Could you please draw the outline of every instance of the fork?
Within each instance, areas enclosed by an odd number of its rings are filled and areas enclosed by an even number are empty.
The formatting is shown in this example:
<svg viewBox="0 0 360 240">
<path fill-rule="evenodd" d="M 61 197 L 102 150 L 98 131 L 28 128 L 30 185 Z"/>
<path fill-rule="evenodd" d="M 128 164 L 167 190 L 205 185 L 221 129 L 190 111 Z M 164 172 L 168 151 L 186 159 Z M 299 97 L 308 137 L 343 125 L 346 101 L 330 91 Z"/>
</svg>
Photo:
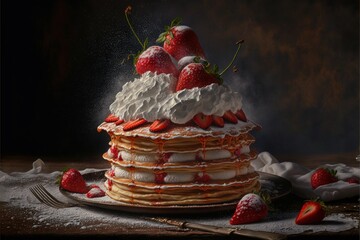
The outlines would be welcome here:
<svg viewBox="0 0 360 240">
<path fill-rule="evenodd" d="M 79 206 L 79 204 L 67 203 L 62 202 L 57 199 L 44 188 L 41 184 L 38 184 L 29 188 L 33 195 L 41 202 L 53 208 L 58 208 L 56 209 L 65 208 Z"/>
</svg>

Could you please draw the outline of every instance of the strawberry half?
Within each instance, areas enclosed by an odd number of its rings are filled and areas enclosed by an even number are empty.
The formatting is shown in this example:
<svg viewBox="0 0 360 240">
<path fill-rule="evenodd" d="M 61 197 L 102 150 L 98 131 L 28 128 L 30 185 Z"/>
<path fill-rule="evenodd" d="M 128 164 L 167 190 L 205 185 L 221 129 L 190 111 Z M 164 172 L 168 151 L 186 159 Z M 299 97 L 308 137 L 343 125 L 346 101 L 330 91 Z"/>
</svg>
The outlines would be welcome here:
<svg viewBox="0 0 360 240">
<path fill-rule="evenodd" d="M 118 125 L 122 124 L 124 121 L 123 119 L 120 119 L 116 121 L 115 124 Z"/>
<path fill-rule="evenodd" d="M 186 56 L 199 56 L 205 58 L 204 52 L 199 42 L 198 38 L 196 34 L 190 27 L 186 26 L 178 26 L 182 20 L 179 19 L 174 19 L 169 26 L 165 26 L 165 32 L 160 34 L 156 42 L 164 42 L 163 46 L 166 51 L 174 57 L 177 61 Z"/>
<path fill-rule="evenodd" d="M 159 74 L 162 73 L 169 74 L 173 74 L 174 76 L 178 76 L 178 71 L 172 60 L 170 56 L 162 47 L 156 46 L 151 46 L 142 53 L 140 55 L 137 59 L 135 65 L 137 73 L 142 74 L 148 71 Z"/>
<path fill-rule="evenodd" d="M 92 198 L 101 197 L 105 196 L 105 193 L 100 187 L 96 186 L 92 188 L 86 193 L 86 197 L 88 198 Z"/>
<path fill-rule="evenodd" d="M 229 122 L 236 124 L 238 121 L 238 120 L 234 113 L 233 113 L 229 110 L 225 112 L 223 116 L 223 118 Z"/>
<path fill-rule="evenodd" d="M 216 115 L 212 116 L 213 117 L 213 121 L 214 125 L 218 126 L 219 127 L 224 127 L 224 119 L 222 117 L 218 116 L 214 116 Z"/>
<path fill-rule="evenodd" d="M 194 181 L 198 183 L 206 183 L 210 182 L 211 178 L 207 173 L 203 172 L 199 173 L 195 176 Z"/>
<path fill-rule="evenodd" d="M 123 130 L 126 131 L 132 130 L 148 122 L 143 118 L 139 118 L 141 119 L 135 119 L 137 120 L 130 121 L 124 124 L 126 125 L 123 126 Z"/>
<path fill-rule="evenodd" d="M 120 119 L 116 116 L 112 114 L 110 114 L 107 118 L 106 116 L 105 122 L 110 123 L 111 122 L 115 122 L 119 120 Z"/>
<path fill-rule="evenodd" d="M 299 225 L 315 224 L 320 222 L 324 219 L 325 215 L 325 211 L 323 206 L 322 203 L 320 203 L 316 201 L 308 201 L 303 204 L 303 205 L 299 213 L 296 218 L 295 223 Z"/>
<path fill-rule="evenodd" d="M 62 188 L 70 192 L 79 193 L 87 193 L 88 189 L 84 179 L 78 170 L 71 168 L 63 173 L 60 184 L 61 188 Z"/>
<path fill-rule="evenodd" d="M 211 115 L 206 115 L 202 113 L 200 113 L 196 114 L 193 118 L 193 120 L 200 128 L 204 129 L 207 129 L 212 123 L 213 118 L 212 117 Z"/>
<path fill-rule="evenodd" d="M 159 132 L 165 130 L 170 124 L 170 120 L 168 119 L 164 119 L 166 120 L 157 120 L 153 122 L 150 126 L 149 130 L 152 132 Z"/>
<path fill-rule="evenodd" d="M 256 222 L 260 221 L 268 215 L 268 207 L 261 197 L 256 194 L 251 193 L 247 194 L 240 200 L 232 217 L 230 220 L 230 224 L 233 225 L 249 223 Z"/>
<path fill-rule="evenodd" d="M 311 185 L 314 190 L 320 186 L 332 183 L 338 181 L 338 178 L 336 176 L 336 171 L 331 169 L 319 168 L 312 174 L 311 179 Z"/>
<path fill-rule="evenodd" d="M 239 110 L 235 113 L 236 116 L 240 121 L 247 122 L 247 118 L 243 110 L 241 109 Z"/>
<path fill-rule="evenodd" d="M 200 63 L 191 63 L 182 69 L 179 75 L 178 80 L 176 87 L 176 91 L 179 91 L 185 89 L 191 89 L 196 87 L 200 88 L 214 83 L 219 84 L 221 84 L 221 81 L 216 73 L 213 73 L 208 70 L 207 67 Z"/>
</svg>

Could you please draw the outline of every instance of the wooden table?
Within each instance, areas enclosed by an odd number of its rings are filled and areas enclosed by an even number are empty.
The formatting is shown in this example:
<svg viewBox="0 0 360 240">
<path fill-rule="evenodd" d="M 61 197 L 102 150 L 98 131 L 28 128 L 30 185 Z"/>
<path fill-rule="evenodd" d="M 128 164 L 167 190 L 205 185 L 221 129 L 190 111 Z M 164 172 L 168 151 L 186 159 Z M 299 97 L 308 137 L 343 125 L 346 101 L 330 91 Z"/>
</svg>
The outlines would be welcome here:
<svg viewBox="0 0 360 240">
<path fill-rule="evenodd" d="M 108 239 L 112 238 L 121 239 L 177 239 L 181 238 L 188 239 L 235 239 L 235 237 L 222 236 L 215 234 L 205 232 L 183 229 L 179 229 L 174 227 L 156 228 L 125 228 L 121 226 L 110 228 L 105 228 L 100 226 L 96 229 L 81 229 L 80 227 L 68 226 L 59 227 L 45 226 L 37 228 L 33 228 L 34 223 L 29 212 L 23 212 L 7 204 L 1 204 L 0 211 L 0 239 L 37 239 L 41 238 L 46 239 L 52 238 L 59 239 L 64 237 L 68 238 L 85 239 Z M 46 163 L 46 167 L 45 172 L 51 172 L 61 170 L 67 167 L 73 167 L 78 169 L 93 168 L 108 168 L 108 163 L 102 160 L 101 156 L 75 157 L 47 157 L 43 159 Z M 355 161 L 356 153 L 348 153 L 346 154 L 341 154 L 310 156 L 277 156 L 280 161 L 291 161 L 300 163 L 309 168 L 315 168 L 320 165 L 326 163 L 344 163 L 350 166 L 359 167 L 359 162 Z M 6 156 L 1 159 L 0 166 L 0 170 L 4 172 L 26 171 L 32 168 L 32 162 L 37 158 L 30 156 Z M 353 229 L 336 233 L 329 232 L 305 233 L 295 235 L 290 235 L 287 239 L 342 239 L 359 239 L 359 229 Z M 359 205 L 358 198 L 354 198 L 336 202 L 328 203 L 330 213 L 341 213 L 355 218 L 359 220 Z M 299 206 L 299 202 L 304 201 L 292 195 L 279 200 L 276 205 L 291 209 L 294 205 Z"/>
</svg>

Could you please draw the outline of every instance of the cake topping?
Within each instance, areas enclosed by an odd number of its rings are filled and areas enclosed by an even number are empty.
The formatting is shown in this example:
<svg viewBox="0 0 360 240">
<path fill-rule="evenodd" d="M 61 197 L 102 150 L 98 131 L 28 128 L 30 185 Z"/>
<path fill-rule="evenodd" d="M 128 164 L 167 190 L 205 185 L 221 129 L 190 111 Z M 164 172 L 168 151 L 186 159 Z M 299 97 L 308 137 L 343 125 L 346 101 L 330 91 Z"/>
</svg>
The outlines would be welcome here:
<svg viewBox="0 0 360 240">
<path fill-rule="evenodd" d="M 178 75 L 178 71 L 176 67 L 171 59 L 170 55 L 161 47 L 157 46 L 151 46 L 143 52 L 138 58 L 135 65 L 137 73 L 142 74 L 148 71 L 153 72 L 157 72 L 158 74 L 163 73 L 168 73 L 172 74 L 176 77 Z"/>
<path fill-rule="evenodd" d="M 156 42 L 163 42 L 164 49 L 170 54 L 177 60 L 179 60 L 184 57 L 193 55 L 198 56 L 205 57 L 204 52 L 199 42 L 198 38 L 196 34 L 190 27 L 186 26 L 178 26 L 182 19 L 176 18 L 171 22 L 170 26 L 165 26 L 165 32 L 160 34 Z"/>
<path fill-rule="evenodd" d="M 148 122 L 152 123 L 149 129 L 152 133 L 163 131 L 169 127 L 171 122 L 177 124 L 185 124 L 191 121 L 201 128 L 206 129 L 213 123 L 218 127 L 224 127 L 224 120 L 231 123 L 237 123 L 238 119 L 246 122 L 246 117 L 242 110 L 241 97 L 226 86 L 222 84 L 221 76 L 226 72 L 233 63 L 237 56 L 243 41 L 237 41 L 238 47 L 235 54 L 229 64 L 219 73 L 217 65 L 210 64 L 205 58 L 204 52 L 195 33 L 189 26 L 179 26 L 181 20 L 175 19 L 158 38 L 157 42 L 164 42 L 163 47 L 157 46 L 148 46 L 148 39 L 141 41 L 134 29 L 129 18 L 131 7 L 125 9 L 125 17 L 132 32 L 141 47 L 137 55 L 133 54 L 136 72 L 142 76 L 124 85 L 122 91 L 117 94 L 115 102 L 111 104 L 110 109 L 111 114 L 105 122 L 113 122 L 117 125 L 122 125 L 124 131 L 132 130 L 141 126 Z"/>
<path fill-rule="evenodd" d="M 176 80 L 171 74 L 159 74 L 147 72 L 140 77 L 123 85 L 123 90 L 116 95 L 116 100 L 110 106 L 110 112 L 122 119 L 129 121 L 140 118 L 145 118 L 149 123 L 159 119 L 168 119 L 177 124 L 184 124 L 188 122 L 197 114 L 201 112 L 206 115 L 212 115 L 223 116 L 226 110 L 231 110 L 233 113 L 242 108 L 241 96 L 237 92 L 233 92 L 229 87 L 224 84 L 223 85 L 213 84 L 200 88 L 184 89 L 178 92 L 174 92 Z"/>
<path fill-rule="evenodd" d="M 182 70 L 179 75 L 178 81 L 177 82 L 176 91 L 179 91 L 185 89 L 189 89 L 197 87 L 201 88 L 214 83 L 215 84 L 219 84 L 222 82 L 217 78 L 216 74 L 213 74 L 207 70 L 207 69 L 203 64 L 199 63 L 191 63 L 182 69 Z"/>
</svg>

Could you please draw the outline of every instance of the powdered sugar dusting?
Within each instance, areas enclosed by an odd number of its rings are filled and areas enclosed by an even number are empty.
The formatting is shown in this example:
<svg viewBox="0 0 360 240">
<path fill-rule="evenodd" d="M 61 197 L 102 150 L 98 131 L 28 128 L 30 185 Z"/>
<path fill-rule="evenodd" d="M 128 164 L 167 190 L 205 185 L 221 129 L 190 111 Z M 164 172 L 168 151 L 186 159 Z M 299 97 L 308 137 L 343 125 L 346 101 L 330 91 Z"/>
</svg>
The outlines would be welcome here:
<svg viewBox="0 0 360 240">
<path fill-rule="evenodd" d="M 160 224 L 142 219 L 143 215 L 128 214 L 124 212 L 114 211 L 104 211 L 100 209 L 89 207 L 76 207 L 61 209 L 62 210 L 51 208 L 39 202 L 31 193 L 28 188 L 34 184 L 42 183 L 48 191 L 61 201 L 68 202 L 72 201 L 61 194 L 55 181 L 62 172 L 58 171 L 51 173 L 42 173 L 45 164 L 39 159 L 33 163 L 33 168 L 27 172 L 18 172 L 8 174 L 0 171 L 0 200 L 5 206 L 9 206 L 17 208 L 29 217 L 24 220 L 33 222 L 33 229 L 56 229 L 63 226 L 72 227 L 91 232 L 109 228 L 128 229 L 132 228 L 143 229 L 157 228 L 160 229 L 178 229 L 164 224 Z M 230 226 L 229 221 L 233 213 L 231 212 L 223 212 L 216 214 L 207 214 L 207 217 L 196 214 L 176 218 L 183 221 L 205 224 L 221 227 L 235 227 L 243 229 L 249 229 L 257 231 L 266 231 L 287 234 L 295 234 L 307 231 L 318 232 L 322 231 L 337 232 L 348 230 L 354 228 L 358 228 L 359 221 L 343 214 L 332 214 L 326 217 L 322 224 L 309 226 L 296 225 L 294 222 L 297 213 L 293 211 L 286 212 L 271 212 L 267 218 L 260 222 L 246 225 Z M 106 195 L 105 197 L 92 199 L 93 202 L 110 200 Z M 81 171 L 81 174 L 103 170 L 97 169 L 88 169 Z M 7 223 L 3 223 L 5 227 Z"/>
<path fill-rule="evenodd" d="M 258 195 L 250 193 L 251 194 L 246 194 L 241 200 L 239 203 L 240 207 L 241 205 L 243 209 L 245 209 L 250 208 L 257 212 L 261 210 L 265 204 L 261 198 Z"/>
<path fill-rule="evenodd" d="M 186 31 L 187 30 L 191 30 L 191 28 L 187 26 L 181 25 L 179 26 L 174 27 L 174 30 L 180 33 Z"/>
</svg>

